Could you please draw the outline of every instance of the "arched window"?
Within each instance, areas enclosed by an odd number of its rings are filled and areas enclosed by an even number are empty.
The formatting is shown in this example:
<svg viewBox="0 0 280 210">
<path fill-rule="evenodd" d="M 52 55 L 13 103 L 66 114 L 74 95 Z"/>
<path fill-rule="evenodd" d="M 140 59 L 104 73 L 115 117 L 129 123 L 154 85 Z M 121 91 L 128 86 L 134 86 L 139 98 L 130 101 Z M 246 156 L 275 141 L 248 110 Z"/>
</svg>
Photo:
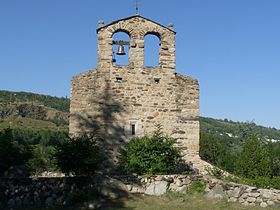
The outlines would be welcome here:
<svg viewBox="0 0 280 210">
<path fill-rule="evenodd" d="M 152 34 L 146 34 L 144 40 L 144 62 L 145 66 L 159 66 L 159 62 L 160 44 L 160 40 L 158 35 Z"/>
<path fill-rule="evenodd" d="M 114 65 L 129 65 L 129 48 L 130 38 L 128 34 L 124 32 L 118 32 L 113 35 L 113 39 L 112 56 L 112 61 Z M 126 54 L 120 54 L 120 51 L 123 46 L 123 52 Z"/>
</svg>

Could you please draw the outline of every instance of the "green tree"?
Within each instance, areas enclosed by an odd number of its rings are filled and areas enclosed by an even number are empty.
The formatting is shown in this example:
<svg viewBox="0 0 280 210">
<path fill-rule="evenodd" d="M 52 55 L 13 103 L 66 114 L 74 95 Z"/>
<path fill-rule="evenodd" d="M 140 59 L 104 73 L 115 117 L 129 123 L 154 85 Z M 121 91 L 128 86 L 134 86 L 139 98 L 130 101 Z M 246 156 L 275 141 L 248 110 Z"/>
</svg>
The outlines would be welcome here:
<svg viewBox="0 0 280 210">
<path fill-rule="evenodd" d="M 38 174 L 39 174 L 45 171 L 52 171 L 56 169 L 56 167 L 54 157 L 56 153 L 56 150 L 54 146 L 48 146 L 41 144 L 37 144 L 32 146 L 33 149 L 32 154 L 33 152 L 33 156 L 28 162 L 28 164 L 33 172 L 33 173 Z"/>
<path fill-rule="evenodd" d="M 18 143 L 13 140 L 13 138 L 12 129 L 6 129 L 1 132 L 0 133 L 0 174 L 1 176 L 5 175 L 10 168 L 14 166 L 19 165 L 26 164 L 29 158 L 31 157 L 31 153 L 28 147 L 24 145 L 18 145 Z"/>
<path fill-rule="evenodd" d="M 56 146 L 57 152 L 55 156 L 57 161 L 57 165 L 60 170 L 68 175 L 72 174 L 76 176 L 81 176 L 79 175 L 85 176 L 94 174 L 99 167 L 103 159 L 101 151 L 97 143 L 97 139 L 93 137 L 85 136 L 74 138 L 69 138 L 69 139 Z"/>
<path fill-rule="evenodd" d="M 247 140 L 244 144 L 242 151 L 239 158 L 237 162 L 237 167 L 236 169 L 238 174 L 244 177 L 254 179 L 262 176 L 263 177 L 269 177 L 271 174 L 270 160 L 267 151 L 263 148 L 262 147 L 258 138 L 255 134 L 252 137 Z"/>
<path fill-rule="evenodd" d="M 267 151 L 269 155 L 270 159 L 270 163 L 272 172 L 272 176 L 280 176 L 280 143 L 278 142 L 269 142 L 266 146 L 265 148 Z"/>
<path fill-rule="evenodd" d="M 209 133 L 205 133 L 201 132 L 200 139 L 200 149 L 199 153 L 201 158 L 206 161 L 220 168 L 229 172 L 234 172 L 236 163 L 237 156 L 236 152 L 232 151 L 234 149 L 231 145 L 232 143 L 230 142 L 231 138 L 226 136 L 222 136 L 214 135 Z"/>
<path fill-rule="evenodd" d="M 10 133 L 13 145 L 22 149 L 29 148 L 29 150 L 32 155 L 31 159 L 28 160 L 28 165 L 30 168 L 32 173 L 39 174 L 44 171 L 56 170 L 56 168 L 54 156 L 56 152 L 55 146 L 66 139 L 68 135 L 65 131 L 55 131 L 47 129 L 34 130 L 30 129 L 18 128 L 13 128 Z"/>
<path fill-rule="evenodd" d="M 216 136 L 212 134 L 205 133 L 201 133 L 200 136 L 200 149 L 199 153 L 201 158 L 206 161 L 217 166 L 220 161 L 221 156 L 223 156 L 225 148 L 224 147 L 219 140 L 220 139 Z"/>
<path fill-rule="evenodd" d="M 171 173 L 176 169 L 178 162 L 180 158 L 180 153 L 178 149 L 173 147 L 175 140 L 163 134 L 159 125 L 154 132 L 152 136 L 146 136 L 132 139 L 129 143 L 126 144 L 123 150 L 121 150 L 121 166 L 126 173 L 147 174 L 167 174 Z"/>
</svg>

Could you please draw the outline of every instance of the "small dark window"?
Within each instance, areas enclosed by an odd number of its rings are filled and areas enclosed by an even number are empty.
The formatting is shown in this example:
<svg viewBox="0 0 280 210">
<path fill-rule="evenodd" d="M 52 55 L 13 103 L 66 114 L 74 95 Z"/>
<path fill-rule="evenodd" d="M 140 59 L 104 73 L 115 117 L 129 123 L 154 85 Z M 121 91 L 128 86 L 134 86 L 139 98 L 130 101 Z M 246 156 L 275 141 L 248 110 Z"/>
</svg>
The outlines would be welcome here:
<svg viewBox="0 0 280 210">
<path fill-rule="evenodd" d="M 115 81 L 119 83 L 122 83 L 123 82 L 123 78 L 119 77 L 118 78 L 117 76 Z"/>
<path fill-rule="evenodd" d="M 136 134 L 135 125 L 136 124 L 131 124 L 131 134 L 134 135 Z"/>
<path fill-rule="evenodd" d="M 160 83 L 160 79 L 159 78 L 155 78 L 154 81 L 157 85 L 158 84 Z"/>
</svg>

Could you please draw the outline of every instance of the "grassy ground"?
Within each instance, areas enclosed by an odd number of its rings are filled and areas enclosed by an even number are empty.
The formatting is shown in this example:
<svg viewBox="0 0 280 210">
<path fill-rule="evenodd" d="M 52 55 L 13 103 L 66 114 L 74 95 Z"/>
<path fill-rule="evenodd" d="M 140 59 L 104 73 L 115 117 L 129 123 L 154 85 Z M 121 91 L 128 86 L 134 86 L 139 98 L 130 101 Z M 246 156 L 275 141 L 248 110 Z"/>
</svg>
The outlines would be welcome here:
<svg viewBox="0 0 280 210">
<path fill-rule="evenodd" d="M 105 200 L 99 210 L 260 210 L 265 208 L 257 207 L 247 207 L 242 205 L 238 203 L 229 203 L 225 201 L 221 200 L 209 200 L 205 199 L 204 195 L 200 194 L 190 195 L 181 195 L 173 193 L 169 193 L 166 195 L 158 197 L 143 195 L 134 195 L 114 200 Z M 30 210 L 89 210 L 84 204 L 75 206 L 60 208 L 47 208 L 45 209 L 41 208 L 27 209 Z M 275 206 L 266 208 L 264 209 L 266 210 L 280 209 L 280 206 Z"/>
</svg>

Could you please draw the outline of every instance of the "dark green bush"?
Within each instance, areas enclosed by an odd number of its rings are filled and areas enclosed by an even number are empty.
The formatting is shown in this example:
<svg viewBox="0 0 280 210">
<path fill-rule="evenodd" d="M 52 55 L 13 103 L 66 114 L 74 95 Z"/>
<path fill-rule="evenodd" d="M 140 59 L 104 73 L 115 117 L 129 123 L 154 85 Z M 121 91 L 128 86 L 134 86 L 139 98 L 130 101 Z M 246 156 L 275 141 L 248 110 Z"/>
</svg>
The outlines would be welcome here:
<svg viewBox="0 0 280 210">
<path fill-rule="evenodd" d="M 40 174 L 45 171 L 54 171 L 56 170 L 56 166 L 54 157 L 56 153 L 56 150 L 54 146 L 48 146 L 41 144 L 37 144 L 32 146 L 32 152 L 33 156 L 28 162 L 28 164 L 33 174 Z"/>
<path fill-rule="evenodd" d="M 173 147 L 175 140 L 167 136 L 163 135 L 159 126 L 158 126 L 152 136 L 146 136 L 132 139 L 128 144 L 127 143 L 122 151 L 121 149 L 121 166 L 126 173 L 135 173 L 140 175 L 145 174 L 168 174 L 172 173 L 176 169 L 180 156 L 179 150 Z"/>
<path fill-rule="evenodd" d="M 68 133 L 65 131 L 56 131 L 47 129 L 43 129 L 35 130 L 23 128 L 13 128 L 11 131 L 12 136 L 11 137 L 14 143 L 20 147 L 28 147 L 32 155 L 26 163 L 31 171 L 32 174 L 38 175 L 45 171 L 55 171 L 57 167 L 56 168 L 55 158 L 54 158 L 56 151 L 55 146 L 68 138 Z"/>
<path fill-rule="evenodd" d="M 69 139 L 56 146 L 57 151 L 56 155 L 57 165 L 60 170 L 68 175 L 71 174 L 77 176 L 81 175 L 85 176 L 94 174 L 99 167 L 103 159 L 100 148 L 97 144 L 96 138 L 87 136 L 83 136 L 81 137 L 73 138 L 69 138 Z"/>
<path fill-rule="evenodd" d="M 10 129 L 6 129 L 1 132 L 0 133 L 0 176 L 6 175 L 7 171 L 13 167 L 19 165 L 23 165 L 27 163 L 28 159 L 30 159 L 32 155 L 29 147 L 25 145 L 19 145 L 18 142 L 14 141 L 13 138 L 12 130 Z"/>
</svg>

